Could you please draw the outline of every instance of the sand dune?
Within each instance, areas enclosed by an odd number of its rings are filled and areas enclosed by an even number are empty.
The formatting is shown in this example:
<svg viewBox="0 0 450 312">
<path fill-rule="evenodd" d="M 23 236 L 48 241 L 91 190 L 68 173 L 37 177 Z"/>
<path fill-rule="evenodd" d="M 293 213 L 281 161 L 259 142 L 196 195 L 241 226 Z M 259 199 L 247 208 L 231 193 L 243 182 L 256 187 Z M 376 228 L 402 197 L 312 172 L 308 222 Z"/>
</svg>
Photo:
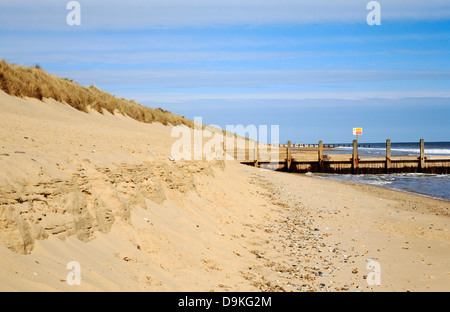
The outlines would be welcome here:
<svg viewBox="0 0 450 312">
<path fill-rule="evenodd" d="M 450 233 L 449 202 L 369 186 L 318 179 L 310 177 L 263 170 L 241 165 L 234 161 L 171 161 L 172 127 L 156 123 L 142 123 L 124 116 L 92 111 L 87 114 L 53 100 L 21 99 L 0 92 L 0 259 L 0 291 L 388 291 L 450 291 Z M 75 260 L 81 265 L 81 285 L 69 285 L 67 264 Z M 381 285 L 371 285 L 367 282 L 371 272 L 366 265 L 373 260 L 381 266 Z"/>
</svg>

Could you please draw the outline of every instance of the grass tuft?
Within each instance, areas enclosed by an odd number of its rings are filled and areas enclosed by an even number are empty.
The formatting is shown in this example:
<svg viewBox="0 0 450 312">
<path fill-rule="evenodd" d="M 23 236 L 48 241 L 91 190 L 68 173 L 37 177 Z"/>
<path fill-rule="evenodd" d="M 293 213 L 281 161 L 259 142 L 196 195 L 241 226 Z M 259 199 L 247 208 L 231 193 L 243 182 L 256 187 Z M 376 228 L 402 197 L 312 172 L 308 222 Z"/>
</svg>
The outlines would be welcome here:
<svg viewBox="0 0 450 312">
<path fill-rule="evenodd" d="M 12 65 L 3 60 L 0 63 L 0 89 L 12 96 L 36 98 L 42 100 L 45 98 L 50 98 L 69 105 L 82 112 L 88 112 L 88 107 L 101 113 L 105 110 L 113 114 L 118 113 L 128 116 L 141 122 L 149 123 L 158 122 L 164 125 L 185 125 L 193 128 L 193 121 L 159 108 L 155 109 L 141 105 L 132 100 L 127 100 L 122 98 L 118 98 L 93 86 L 86 88 L 67 78 L 61 78 L 50 74 L 41 68 L 39 63 L 32 67 L 25 67 L 21 65 Z"/>
</svg>

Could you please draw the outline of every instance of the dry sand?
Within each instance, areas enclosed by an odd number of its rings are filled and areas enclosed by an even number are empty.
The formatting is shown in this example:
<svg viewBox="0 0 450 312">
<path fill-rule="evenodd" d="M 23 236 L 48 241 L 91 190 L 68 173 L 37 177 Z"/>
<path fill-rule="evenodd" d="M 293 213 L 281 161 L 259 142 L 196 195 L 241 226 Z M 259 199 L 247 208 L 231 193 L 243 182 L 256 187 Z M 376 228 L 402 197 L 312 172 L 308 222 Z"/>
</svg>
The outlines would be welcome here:
<svg viewBox="0 0 450 312">
<path fill-rule="evenodd" d="M 449 202 L 370 186 L 327 180 L 248 167 L 232 161 L 172 161 L 168 159 L 174 139 L 170 136 L 171 128 L 160 124 L 144 124 L 123 116 L 94 113 L 86 114 L 51 100 L 18 99 L 0 92 L 0 291 L 359 291 L 450 291 L 450 233 Z M 71 261 L 77 261 L 81 267 L 81 285 L 68 286 L 67 277 L 70 272 L 66 266 Z M 368 285 L 373 274 L 367 264 L 379 263 L 381 285 Z"/>
</svg>

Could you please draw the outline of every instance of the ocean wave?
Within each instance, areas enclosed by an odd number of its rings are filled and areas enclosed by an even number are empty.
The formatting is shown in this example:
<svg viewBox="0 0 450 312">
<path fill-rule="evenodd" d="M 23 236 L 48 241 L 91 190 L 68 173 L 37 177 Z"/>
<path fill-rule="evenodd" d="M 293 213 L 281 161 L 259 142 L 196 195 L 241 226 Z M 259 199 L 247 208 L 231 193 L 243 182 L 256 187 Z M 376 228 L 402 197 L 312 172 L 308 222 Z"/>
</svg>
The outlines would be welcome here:
<svg viewBox="0 0 450 312">
<path fill-rule="evenodd" d="M 398 152 L 404 153 L 410 155 L 420 155 L 420 148 L 407 148 L 391 147 L 391 154 Z M 384 155 L 386 151 L 386 147 L 375 147 L 359 146 L 358 149 L 361 152 L 371 153 L 378 154 L 382 154 Z M 446 148 L 425 148 L 425 155 L 450 155 L 450 149 Z M 352 151 L 352 147 L 340 146 L 336 149 L 346 151 Z"/>
<path fill-rule="evenodd" d="M 333 174 L 311 173 L 307 175 L 321 178 L 360 183 L 373 185 L 427 196 L 441 199 L 450 200 L 450 174 L 437 174 L 413 173 L 379 174 L 381 175 L 369 174 L 365 175 L 361 174 L 354 175 L 350 174 Z"/>
<path fill-rule="evenodd" d="M 444 155 L 450 155 L 450 149 L 429 149 L 425 148 L 425 154 Z M 420 154 L 420 150 L 418 147 L 417 149 L 415 148 L 407 149 L 409 148 L 391 148 L 391 153 L 395 151 L 400 152 L 411 153 L 416 154 Z"/>
</svg>

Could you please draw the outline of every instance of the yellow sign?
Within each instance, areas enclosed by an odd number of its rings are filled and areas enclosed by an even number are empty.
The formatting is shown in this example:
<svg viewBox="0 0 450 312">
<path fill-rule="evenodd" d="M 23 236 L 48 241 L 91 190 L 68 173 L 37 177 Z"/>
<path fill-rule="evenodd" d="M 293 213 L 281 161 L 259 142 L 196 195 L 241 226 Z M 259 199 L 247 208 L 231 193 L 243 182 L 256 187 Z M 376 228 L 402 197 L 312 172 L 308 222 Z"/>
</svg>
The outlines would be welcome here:
<svg viewBox="0 0 450 312">
<path fill-rule="evenodd" d="M 353 135 L 362 135 L 362 128 L 353 128 Z"/>
</svg>

